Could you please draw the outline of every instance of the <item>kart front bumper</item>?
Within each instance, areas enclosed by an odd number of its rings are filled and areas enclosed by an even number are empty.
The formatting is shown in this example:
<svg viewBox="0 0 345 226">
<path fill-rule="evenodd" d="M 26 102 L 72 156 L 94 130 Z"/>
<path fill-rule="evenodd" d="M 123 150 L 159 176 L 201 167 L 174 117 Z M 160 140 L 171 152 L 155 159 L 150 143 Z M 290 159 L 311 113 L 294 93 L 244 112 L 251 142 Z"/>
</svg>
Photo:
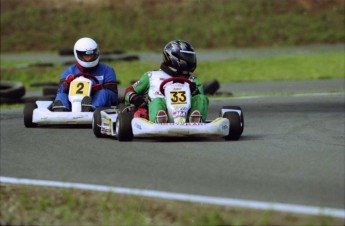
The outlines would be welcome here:
<svg viewBox="0 0 345 226">
<path fill-rule="evenodd" d="M 154 123 L 142 118 L 133 118 L 132 123 L 133 136 L 138 137 L 150 137 L 154 136 L 161 137 L 187 137 L 196 136 L 200 137 L 215 136 L 227 136 L 229 133 L 229 120 L 225 118 L 218 118 L 208 123 L 183 123 L 185 124 L 166 123 L 160 124 Z"/>
<path fill-rule="evenodd" d="M 92 124 L 93 114 L 93 112 L 53 112 L 48 109 L 40 108 L 38 108 L 33 111 L 33 117 L 32 122 L 41 125 L 79 125 Z"/>
</svg>

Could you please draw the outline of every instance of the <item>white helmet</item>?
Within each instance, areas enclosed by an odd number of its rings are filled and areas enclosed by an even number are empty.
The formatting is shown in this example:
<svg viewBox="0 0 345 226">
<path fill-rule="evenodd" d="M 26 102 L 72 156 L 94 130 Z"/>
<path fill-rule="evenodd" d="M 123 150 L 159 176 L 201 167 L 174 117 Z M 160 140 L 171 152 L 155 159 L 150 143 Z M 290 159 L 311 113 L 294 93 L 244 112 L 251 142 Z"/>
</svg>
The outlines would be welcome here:
<svg viewBox="0 0 345 226">
<path fill-rule="evenodd" d="M 76 59 L 81 66 L 87 68 L 95 67 L 99 62 L 99 51 L 97 43 L 92 39 L 90 38 L 85 37 L 80 39 L 75 43 L 74 48 L 74 54 Z M 91 55 L 93 56 L 89 60 L 84 58 L 85 55 Z"/>
</svg>

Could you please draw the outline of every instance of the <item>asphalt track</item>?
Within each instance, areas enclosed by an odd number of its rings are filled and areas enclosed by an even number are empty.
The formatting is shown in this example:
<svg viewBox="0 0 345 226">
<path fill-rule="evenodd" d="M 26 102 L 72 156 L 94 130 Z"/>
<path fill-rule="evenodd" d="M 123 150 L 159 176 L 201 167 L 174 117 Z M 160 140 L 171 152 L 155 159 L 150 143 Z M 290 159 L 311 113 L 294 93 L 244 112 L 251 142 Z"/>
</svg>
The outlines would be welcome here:
<svg viewBox="0 0 345 226">
<path fill-rule="evenodd" d="M 320 81 L 312 85 L 316 81 L 294 82 L 293 87 L 303 94 L 303 86 L 308 94 L 299 95 L 212 99 L 208 119 L 216 117 L 222 105 L 237 105 L 243 108 L 245 120 L 245 128 L 242 138 L 238 141 L 225 141 L 220 138 L 196 139 L 135 139 L 131 142 L 120 142 L 111 138 L 96 138 L 90 128 L 59 128 L 55 127 L 33 128 L 25 128 L 23 124 L 22 109 L 1 109 L 0 176 L 9 177 L 84 183 L 190 194 L 238 199 L 297 204 L 344 209 L 345 129 L 345 108 L 344 79 Z M 274 87 L 286 87 L 292 82 L 283 83 L 237 84 L 243 91 L 247 88 L 258 94 L 251 86 L 268 91 Z M 221 89 L 229 89 L 232 84 L 224 84 Z M 319 94 L 309 94 L 314 91 Z"/>
</svg>

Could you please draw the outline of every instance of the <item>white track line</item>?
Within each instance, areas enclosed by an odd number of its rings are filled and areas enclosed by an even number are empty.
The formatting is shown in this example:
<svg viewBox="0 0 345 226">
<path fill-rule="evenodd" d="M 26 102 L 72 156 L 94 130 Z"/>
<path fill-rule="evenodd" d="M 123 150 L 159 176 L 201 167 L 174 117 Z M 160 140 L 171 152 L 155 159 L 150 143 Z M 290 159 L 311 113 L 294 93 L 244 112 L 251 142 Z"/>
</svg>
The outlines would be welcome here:
<svg viewBox="0 0 345 226">
<path fill-rule="evenodd" d="M 322 215 L 340 218 L 345 218 L 345 209 L 339 209 L 323 207 L 299 205 L 280 203 L 273 203 L 258 201 L 215 197 L 194 195 L 178 193 L 174 193 L 150 190 L 133 189 L 127 188 L 97 185 L 78 183 L 74 183 L 53 181 L 26 179 L 7 177 L 0 177 L 0 182 L 5 183 L 17 184 L 34 185 L 52 187 L 57 187 L 70 188 L 95 191 L 134 195 L 172 200 L 186 201 L 234 207 L 248 208 L 264 210 L 269 210 L 312 215 Z"/>
</svg>

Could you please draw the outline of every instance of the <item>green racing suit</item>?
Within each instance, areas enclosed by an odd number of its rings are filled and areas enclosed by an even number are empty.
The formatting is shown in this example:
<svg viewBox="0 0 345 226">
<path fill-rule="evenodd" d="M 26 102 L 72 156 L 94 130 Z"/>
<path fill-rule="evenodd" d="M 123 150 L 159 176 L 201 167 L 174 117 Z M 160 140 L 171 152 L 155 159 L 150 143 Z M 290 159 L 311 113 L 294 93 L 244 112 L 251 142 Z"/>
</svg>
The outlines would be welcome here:
<svg viewBox="0 0 345 226">
<path fill-rule="evenodd" d="M 134 93 L 144 96 L 148 96 L 148 104 L 149 120 L 153 122 L 155 121 L 158 111 L 162 110 L 166 111 L 166 104 L 164 96 L 160 91 L 160 85 L 163 80 L 173 77 L 165 72 L 160 68 L 159 70 L 151 71 L 144 73 L 138 81 L 133 84 L 130 90 L 125 93 L 125 104 L 130 106 L 130 96 Z M 203 123 L 207 117 L 209 101 L 207 96 L 204 93 L 203 86 L 199 80 L 195 77 L 193 75 L 189 75 L 188 79 L 196 84 L 198 90 L 195 95 L 192 95 L 191 104 L 191 108 L 189 114 L 195 110 L 199 110 Z"/>
</svg>

